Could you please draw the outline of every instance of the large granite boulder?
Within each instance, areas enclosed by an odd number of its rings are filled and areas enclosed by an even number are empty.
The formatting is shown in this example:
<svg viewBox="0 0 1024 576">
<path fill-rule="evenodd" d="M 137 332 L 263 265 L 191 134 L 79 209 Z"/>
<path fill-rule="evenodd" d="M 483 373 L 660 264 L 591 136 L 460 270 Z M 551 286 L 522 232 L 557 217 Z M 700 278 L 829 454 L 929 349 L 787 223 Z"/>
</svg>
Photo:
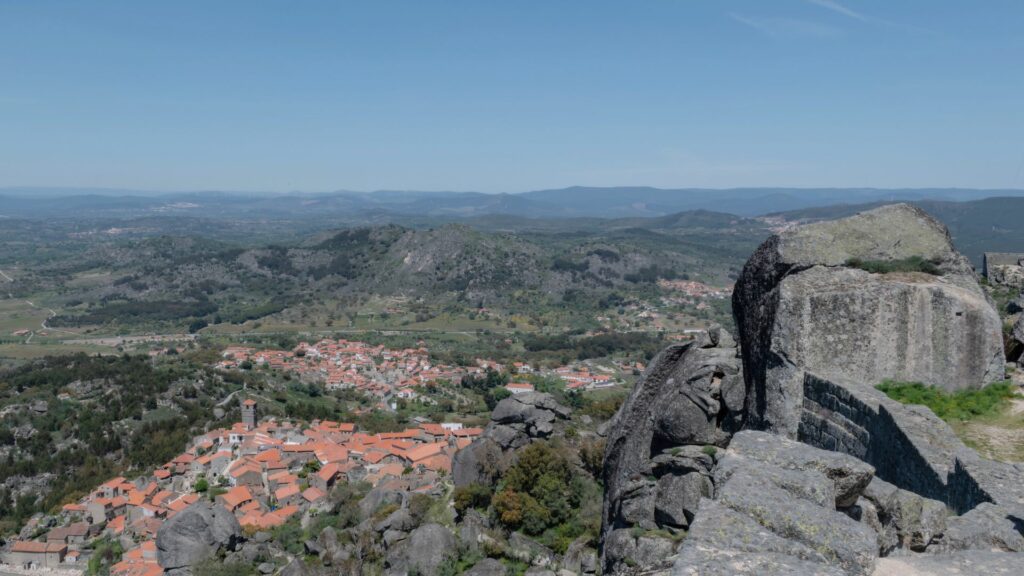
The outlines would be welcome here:
<svg viewBox="0 0 1024 576">
<path fill-rule="evenodd" d="M 1024 520 L 1003 508 L 990 503 L 983 503 L 964 514 L 947 520 L 947 525 L 942 538 L 937 544 L 936 552 L 973 549 L 980 550 L 996 550 L 1010 552 L 1024 552 Z"/>
<path fill-rule="evenodd" d="M 795 227 L 767 239 L 747 262 L 733 292 L 733 307 L 741 343 L 746 384 L 746 425 L 796 437 L 800 420 L 804 372 L 826 375 L 838 373 L 869 386 L 887 379 L 920 382 L 952 390 L 989 384 L 1005 377 L 1001 321 L 975 277 L 968 260 L 955 251 L 945 226 L 915 207 L 900 204 L 885 206 L 847 218 Z M 917 271 L 882 273 L 867 272 L 877 263 L 907 263 L 912 259 L 927 263 Z"/>
<path fill-rule="evenodd" d="M 735 435 L 726 452 L 732 456 L 775 466 L 788 470 L 806 471 L 811 470 L 819 472 L 833 482 L 835 498 L 834 507 L 850 507 L 873 479 L 874 471 L 873 467 L 849 455 L 820 449 L 805 444 L 762 432 L 745 431 Z"/>
<path fill-rule="evenodd" d="M 727 445 L 731 435 L 741 426 L 744 389 L 737 349 L 731 335 L 719 328 L 715 328 L 688 343 L 670 346 L 655 358 L 609 425 L 603 472 L 605 486 L 602 535 L 602 563 L 607 574 L 622 566 L 652 567 L 667 560 L 677 546 L 665 534 L 684 530 L 692 519 L 701 499 L 712 496 L 711 470 L 718 448 Z"/>
<path fill-rule="evenodd" d="M 191 574 L 192 566 L 215 555 L 220 550 L 233 551 L 242 539 L 242 528 L 235 516 L 222 506 L 204 501 L 200 501 L 183 510 L 165 522 L 158 531 L 156 541 L 158 562 L 167 574 Z"/>
<path fill-rule="evenodd" d="M 411 532 L 408 538 L 389 548 L 387 558 L 387 574 L 396 575 L 416 573 L 425 576 L 436 576 L 442 564 L 450 557 L 457 555 L 456 542 L 456 537 L 447 527 L 432 523 L 423 525 Z"/>
<path fill-rule="evenodd" d="M 924 551 L 935 538 L 942 536 L 946 529 L 947 509 L 943 503 L 899 488 L 878 478 L 874 478 L 864 491 L 864 499 L 871 503 L 877 517 L 883 535 L 888 540 L 894 534 L 895 546 L 916 551 Z"/>
<path fill-rule="evenodd" d="M 506 576 L 507 572 L 507 568 L 498 560 L 491 558 L 486 558 L 474 564 L 472 568 L 463 573 L 464 576 Z"/>
<path fill-rule="evenodd" d="M 565 419 L 571 415 L 571 411 L 557 402 L 551 395 L 544 393 L 528 392 L 513 395 L 499 402 L 491 415 L 491 420 L 494 425 L 502 425 L 514 427 L 531 438 L 544 437 L 550 436 L 553 431 L 556 419 Z"/>
<path fill-rule="evenodd" d="M 745 431 L 737 434 L 713 471 L 714 499 L 703 499 L 675 560 L 672 574 L 827 574 L 864 576 L 871 574 L 879 554 L 878 538 L 874 529 L 836 510 L 836 501 L 859 497 L 870 479 L 872 468 L 855 466 L 849 457 L 806 446 L 777 435 Z"/>
<path fill-rule="evenodd" d="M 514 395 L 499 402 L 491 413 L 491 420 L 481 437 L 465 449 L 459 451 L 454 458 L 452 476 L 456 487 L 476 483 L 490 485 L 513 463 L 515 451 L 536 440 L 549 438 L 554 434 L 557 424 L 568 419 L 572 410 L 559 404 L 551 394 L 533 392 Z"/>
<path fill-rule="evenodd" d="M 715 501 L 705 500 L 685 542 L 681 548 L 671 573 L 680 576 L 729 576 L 738 575 L 761 576 L 812 576 L 849 576 L 842 568 L 828 564 L 822 554 L 808 545 L 780 536 L 760 524 L 753 518 Z"/>
</svg>

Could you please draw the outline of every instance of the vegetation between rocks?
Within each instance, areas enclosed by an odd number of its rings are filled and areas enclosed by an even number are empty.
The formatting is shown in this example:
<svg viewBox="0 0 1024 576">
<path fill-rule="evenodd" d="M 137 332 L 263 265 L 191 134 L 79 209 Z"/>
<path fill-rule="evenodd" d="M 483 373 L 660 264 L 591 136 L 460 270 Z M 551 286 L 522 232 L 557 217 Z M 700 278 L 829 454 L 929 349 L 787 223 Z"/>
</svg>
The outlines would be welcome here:
<svg viewBox="0 0 1024 576">
<path fill-rule="evenodd" d="M 963 390 L 953 393 L 949 393 L 935 387 L 916 382 L 900 382 L 887 380 L 875 387 L 885 393 L 891 398 L 905 404 L 918 404 L 926 406 L 946 422 L 956 422 L 969 420 L 997 413 L 1006 408 L 1011 400 L 1016 394 L 1016 387 L 1009 382 L 997 382 L 980 389 Z"/>
<path fill-rule="evenodd" d="M 907 258 L 898 260 L 865 260 L 858 258 L 850 258 L 844 263 L 848 267 L 855 268 L 879 274 L 898 272 L 920 272 L 937 276 L 944 274 L 936 262 L 917 256 L 912 256 Z"/>
</svg>

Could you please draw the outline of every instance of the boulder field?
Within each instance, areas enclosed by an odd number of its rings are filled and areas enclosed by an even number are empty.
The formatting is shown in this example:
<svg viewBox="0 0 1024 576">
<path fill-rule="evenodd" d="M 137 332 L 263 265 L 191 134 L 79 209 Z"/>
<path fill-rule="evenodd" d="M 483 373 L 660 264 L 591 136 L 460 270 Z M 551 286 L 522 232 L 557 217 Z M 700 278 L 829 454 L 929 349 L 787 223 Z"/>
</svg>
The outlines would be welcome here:
<svg viewBox="0 0 1024 576">
<path fill-rule="evenodd" d="M 914 576 L 928 574 L 1024 574 L 1024 465 L 987 461 L 962 443 L 948 426 L 925 407 L 900 405 L 874 388 L 885 379 L 916 381 L 953 391 L 1005 379 L 1001 322 L 965 258 L 956 252 L 944 227 L 919 209 L 894 204 L 840 220 L 795 227 L 771 237 L 755 252 L 741 273 L 732 298 L 739 343 L 720 327 L 686 344 L 670 346 L 652 362 L 610 425 L 604 465 L 605 494 L 600 554 L 604 574 Z"/>
</svg>

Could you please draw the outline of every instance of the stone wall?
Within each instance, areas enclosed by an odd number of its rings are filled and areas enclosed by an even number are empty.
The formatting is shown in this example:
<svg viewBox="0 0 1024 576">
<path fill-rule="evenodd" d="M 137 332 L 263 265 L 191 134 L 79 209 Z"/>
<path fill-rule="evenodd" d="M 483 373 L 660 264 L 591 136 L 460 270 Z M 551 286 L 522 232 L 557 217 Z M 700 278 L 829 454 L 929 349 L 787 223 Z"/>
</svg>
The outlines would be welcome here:
<svg viewBox="0 0 1024 576">
<path fill-rule="evenodd" d="M 832 376 L 827 377 L 806 373 L 804 379 L 804 403 L 799 432 L 800 440 L 813 446 L 850 454 L 874 466 L 877 476 L 899 487 L 942 502 L 961 514 L 984 502 L 990 502 L 1024 512 L 1024 491 L 1019 480 L 1024 469 L 1020 464 L 1006 464 L 985 460 L 959 440 L 949 426 L 926 408 L 901 404 L 873 388 Z"/>
</svg>

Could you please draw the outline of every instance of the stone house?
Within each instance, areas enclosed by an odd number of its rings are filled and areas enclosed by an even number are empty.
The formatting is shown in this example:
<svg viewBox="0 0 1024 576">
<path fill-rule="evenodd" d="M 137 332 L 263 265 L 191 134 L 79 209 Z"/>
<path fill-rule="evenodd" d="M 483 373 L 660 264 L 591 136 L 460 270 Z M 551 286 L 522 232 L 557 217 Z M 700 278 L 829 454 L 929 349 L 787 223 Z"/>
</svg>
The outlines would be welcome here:
<svg viewBox="0 0 1024 576">
<path fill-rule="evenodd" d="M 1004 253 L 986 252 L 983 256 L 983 275 L 991 284 L 1021 288 L 1024 288 L 1024 253 Z"/>
<path fill-rule="evenodd" d="M 335 483 L 340 473 L 340 468 L 338 464 L 334 463 L 329 463 L 318 471 L 308 477 L 309 485 L 317 488 L 327 494 Z"/>
<path fill-rule="evenodd" d="M 74 545 L 78 545 L 84 543 L 88 538 L 90 534 L 90 525 L 84 522 L 77 522 L 64 526 L 55 528 L 46 534 L 46 543 L 62 543 Z"/>
<path fill-rule="evenodd" d="M 59 568 L 69 550 L 66 544 L 55 542 L 54 543 L 33 541 L 14 541 L 5 563 L 24 568 Z"/>
</svg>

